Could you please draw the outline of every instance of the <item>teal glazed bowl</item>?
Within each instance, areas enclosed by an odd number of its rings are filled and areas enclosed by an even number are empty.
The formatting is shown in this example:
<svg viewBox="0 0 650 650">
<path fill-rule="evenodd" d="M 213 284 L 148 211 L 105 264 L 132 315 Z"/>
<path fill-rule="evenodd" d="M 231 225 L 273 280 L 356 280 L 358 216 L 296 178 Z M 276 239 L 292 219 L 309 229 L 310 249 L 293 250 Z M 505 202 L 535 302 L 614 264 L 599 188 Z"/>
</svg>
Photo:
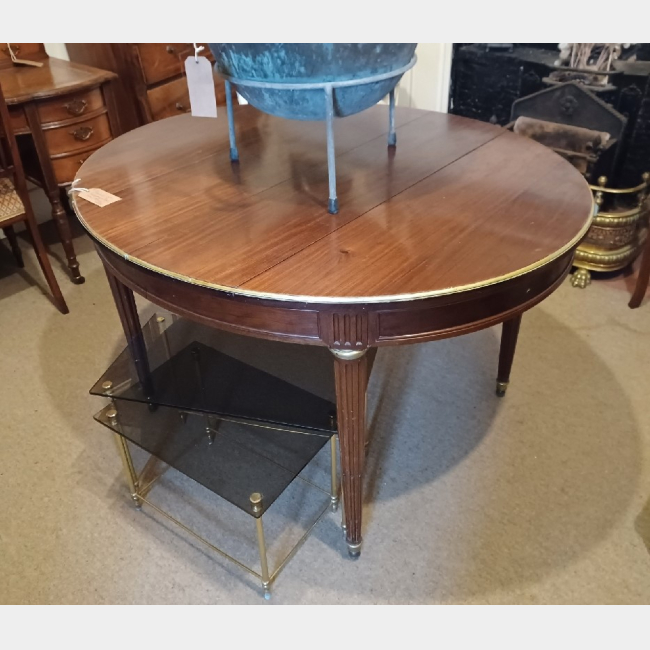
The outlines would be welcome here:
<svg viewBox="0 0 650 650">
<path fill-rule="evenodd" d="M 393 72 L 407 65 L 414 56 L 417 43 L 317 43 L 313 44 L 257 43 L 210 43 L 209 47 L 215 58 L 215 69 L 235 85 L 238 92 L 252 105 L 264 112 L 285 118 L 303 120 L 326 120 L 326 96 L 323 88 L 290 89 L 249 86 L 237 82 L 250 81 L 277 84 L 303 84 L 348 82 Z M 393 90 L 403 73 L 378 81 L 333 88 L 334 114 L 339 118 L 360 112 L 375 104 Z"/>
</svg>

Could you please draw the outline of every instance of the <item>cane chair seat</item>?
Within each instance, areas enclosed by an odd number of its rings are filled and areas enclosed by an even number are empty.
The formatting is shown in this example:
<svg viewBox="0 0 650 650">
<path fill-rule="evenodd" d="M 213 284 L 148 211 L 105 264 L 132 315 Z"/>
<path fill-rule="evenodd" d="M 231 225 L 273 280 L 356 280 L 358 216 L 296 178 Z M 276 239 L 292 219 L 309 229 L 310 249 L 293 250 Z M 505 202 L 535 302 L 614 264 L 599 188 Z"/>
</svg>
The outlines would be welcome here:
<svg viewBox="0 0 650 650">
<path fill-rule="evenodd" d="M 0 224 L 6 221 L 12 220 L 16 217 L 25 213 L 25 209 L 21 200 L 12 182 L 9 178 L 0 178 Z"/>
</svg>

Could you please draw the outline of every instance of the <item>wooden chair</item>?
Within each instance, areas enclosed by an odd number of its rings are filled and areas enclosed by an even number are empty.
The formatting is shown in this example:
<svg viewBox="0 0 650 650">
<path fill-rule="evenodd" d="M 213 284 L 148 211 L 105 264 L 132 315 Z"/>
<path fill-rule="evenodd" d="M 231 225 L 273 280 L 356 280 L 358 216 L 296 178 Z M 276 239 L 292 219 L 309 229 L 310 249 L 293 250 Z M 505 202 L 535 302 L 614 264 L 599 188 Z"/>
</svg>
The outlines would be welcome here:
<svg viewBox="0 0 650 650">
<path fill-rule="evenodd" d="M 24 267 L 23 259 L 14 229 L 14 224 L 24 221 L 31 237 L 38 260 L 52 294 L 56 307 L 64 314 L 69 311 L 54 274 L 36 222 L 29 196 L 23 168 L 15 136 L 11 128 L 9 114 L 2 90 L 0 87 L 0 225 L 8 240 L 19 267 Z"/>
<path fill-rule="evenodd" d="M 641 265 L 632 296 L 628 305 L 631 309 L 636 309 L 642 302 L 646 292 L 650 278 L 650 228 L 646 237 L 641 260 Z M 646 193 L 641 200 L 643 208 L 643 203 L 646 199 L 647 191 L 650 187 L 650 173 L 645 173 L 642 178 L 646 185 Z M 649 212 L 647 203 L 645 203 L 646 210 Z"/>
<path fill-rule="evenodd" d="M 646 239 L 644 251 L 642 254 L 641 264 L 634 291 L 629 303 L 628 304 L 631 309 L 638 308 L 643 300 L 647 289 L 650 278 L 650 233 Z"/>
<path fill-rule="evenodd" d="M 650 229 L 649 229 L 641 259 L 641 263 L 634 290 L 628 306 L 633 309 L 639 307 L 645 296 L 650 278 Z M 643 176 L 643 181 L 645 184 L 645 189 L 642 193 L 639 199 L 639 208 L 649 216 L 650 210 L 647 200 L 650 189 L 650 173 L 646 172 Z"/>
</svg>

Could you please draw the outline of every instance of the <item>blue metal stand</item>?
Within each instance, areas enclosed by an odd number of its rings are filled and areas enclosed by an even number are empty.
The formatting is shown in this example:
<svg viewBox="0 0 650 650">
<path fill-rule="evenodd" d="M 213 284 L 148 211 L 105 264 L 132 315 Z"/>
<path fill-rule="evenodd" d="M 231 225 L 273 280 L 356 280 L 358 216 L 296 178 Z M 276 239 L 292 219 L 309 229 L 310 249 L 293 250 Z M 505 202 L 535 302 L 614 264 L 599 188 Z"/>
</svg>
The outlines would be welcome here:
<svg viewBox="0 0 650 650">
<path fill-rule="evenodd" d="M 230 157 L 233 162 L 240 161 L 236 142 L 231 88 L 233 84 L 237 86 L 269 89 L 276 90 L 307 90 L 322 89 L 325 93 L 325 118 L 327 134 L 327 150 L 329 191 L 328 210 L 330 214 L 337 214 L 339 210 L 336 183 L 336 164 L 335 157 L 334 124 L 335 113 L 334 106 L 334 90 L 338 88 L 362 85 L 376 82 L 394 77 L 400 77 L 416 63 L 416 56 L 406 66 L 390 72 L 362 78 L 330 82 L 308 83 L 281 83 L 247 80 L 221 75 L 225 80 L 230 146 Z M 389 94 L 389 116 L 388 147 L 396 147 L 395 112 L 395 92 L 394 87 Z"/>
<path fill-rule="evenodd" d="M 325 86 L 326 110 L 327 148 L 329 187 L 329 193 L 328 210 L 330 214 L 337 214 L 339 210 L 337 194 L 336 181 L 335 142 L 334 141 L 334 104 L 333 89 L 331 85 Z"/>
<path fill-rule="evenodd" d="M 225 87 L 228 119 L 230 148 L 230 157 L 232 162 L 239 162 L 239 157 L 238 150 L 236 144 L 233 109 L 232 102 L 232 92 L 231 83 L 229 80 L 225 80 Z"/>
<path fill-rule="evenodd" d="M 396 146 L 396 142 L 395 119 L 394 117 L 395 113 L 395 91 L 396 90 L 392 89 L 389 95 L 389 123 L 388 146 L 392 147 Z"/>
</svg>

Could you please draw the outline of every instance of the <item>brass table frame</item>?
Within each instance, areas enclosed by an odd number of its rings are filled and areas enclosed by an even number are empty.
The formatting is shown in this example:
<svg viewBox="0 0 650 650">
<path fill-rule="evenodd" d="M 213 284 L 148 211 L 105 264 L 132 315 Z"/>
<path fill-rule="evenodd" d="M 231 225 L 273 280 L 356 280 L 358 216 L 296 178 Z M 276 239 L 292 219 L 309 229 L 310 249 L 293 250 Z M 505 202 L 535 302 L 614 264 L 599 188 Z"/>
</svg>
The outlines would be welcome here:
<svg viewBox="0 0 650 650">
<path fill-rule="evenodd" d="M 271 585 L 290 560 L 306 540 L 315 526 L 323 517 L 328 510 L 337 511 L 339 503 L 339 486 L 337 466 L 337 433 L 330 436 L 331 462 L 331 485 L 329 493 L 321 487 L 299 475 L 295 477 L 326 495 L 330 498 L 306 531 L 273 571 L 269 571 L 266 542 L 263 523 L 263 516 L 255 517 L 256 529 L 260 560 L 261 572 L 256 571 L 213 544 L 151 501 L 147 497 L 153 486 L 165 472 L 169 465 L 146 483 L 143 479 L 149 474 L 152 461 L 159 461 L 152 453 L 139 475 L 136 471 L 126 438 L 120 433 L 119 412 L 113 399 L 105 413 L 110 422 L 124 469 L 131 498 L 136 509 L 141 510 L 143 504 L 147 505 L 213 551 L 260 580 L 267 601 L 271 596 Z M 212 424 L 212 420 L 232 422 L 280 431 L 290 431 L 300 435 L 315 435 L 299 429 L 274 427 L 250 422 L 249 421 L 212 415 L 205 415 L 208 422 L 206 429 L 210 440 L 217 432 Z M 263 495 L 257 491 L 250 495 L 250 500 L 254 513 L 263 509 Z M 178 409 L 181 417 L 189 413 Z"/>
</svg>

